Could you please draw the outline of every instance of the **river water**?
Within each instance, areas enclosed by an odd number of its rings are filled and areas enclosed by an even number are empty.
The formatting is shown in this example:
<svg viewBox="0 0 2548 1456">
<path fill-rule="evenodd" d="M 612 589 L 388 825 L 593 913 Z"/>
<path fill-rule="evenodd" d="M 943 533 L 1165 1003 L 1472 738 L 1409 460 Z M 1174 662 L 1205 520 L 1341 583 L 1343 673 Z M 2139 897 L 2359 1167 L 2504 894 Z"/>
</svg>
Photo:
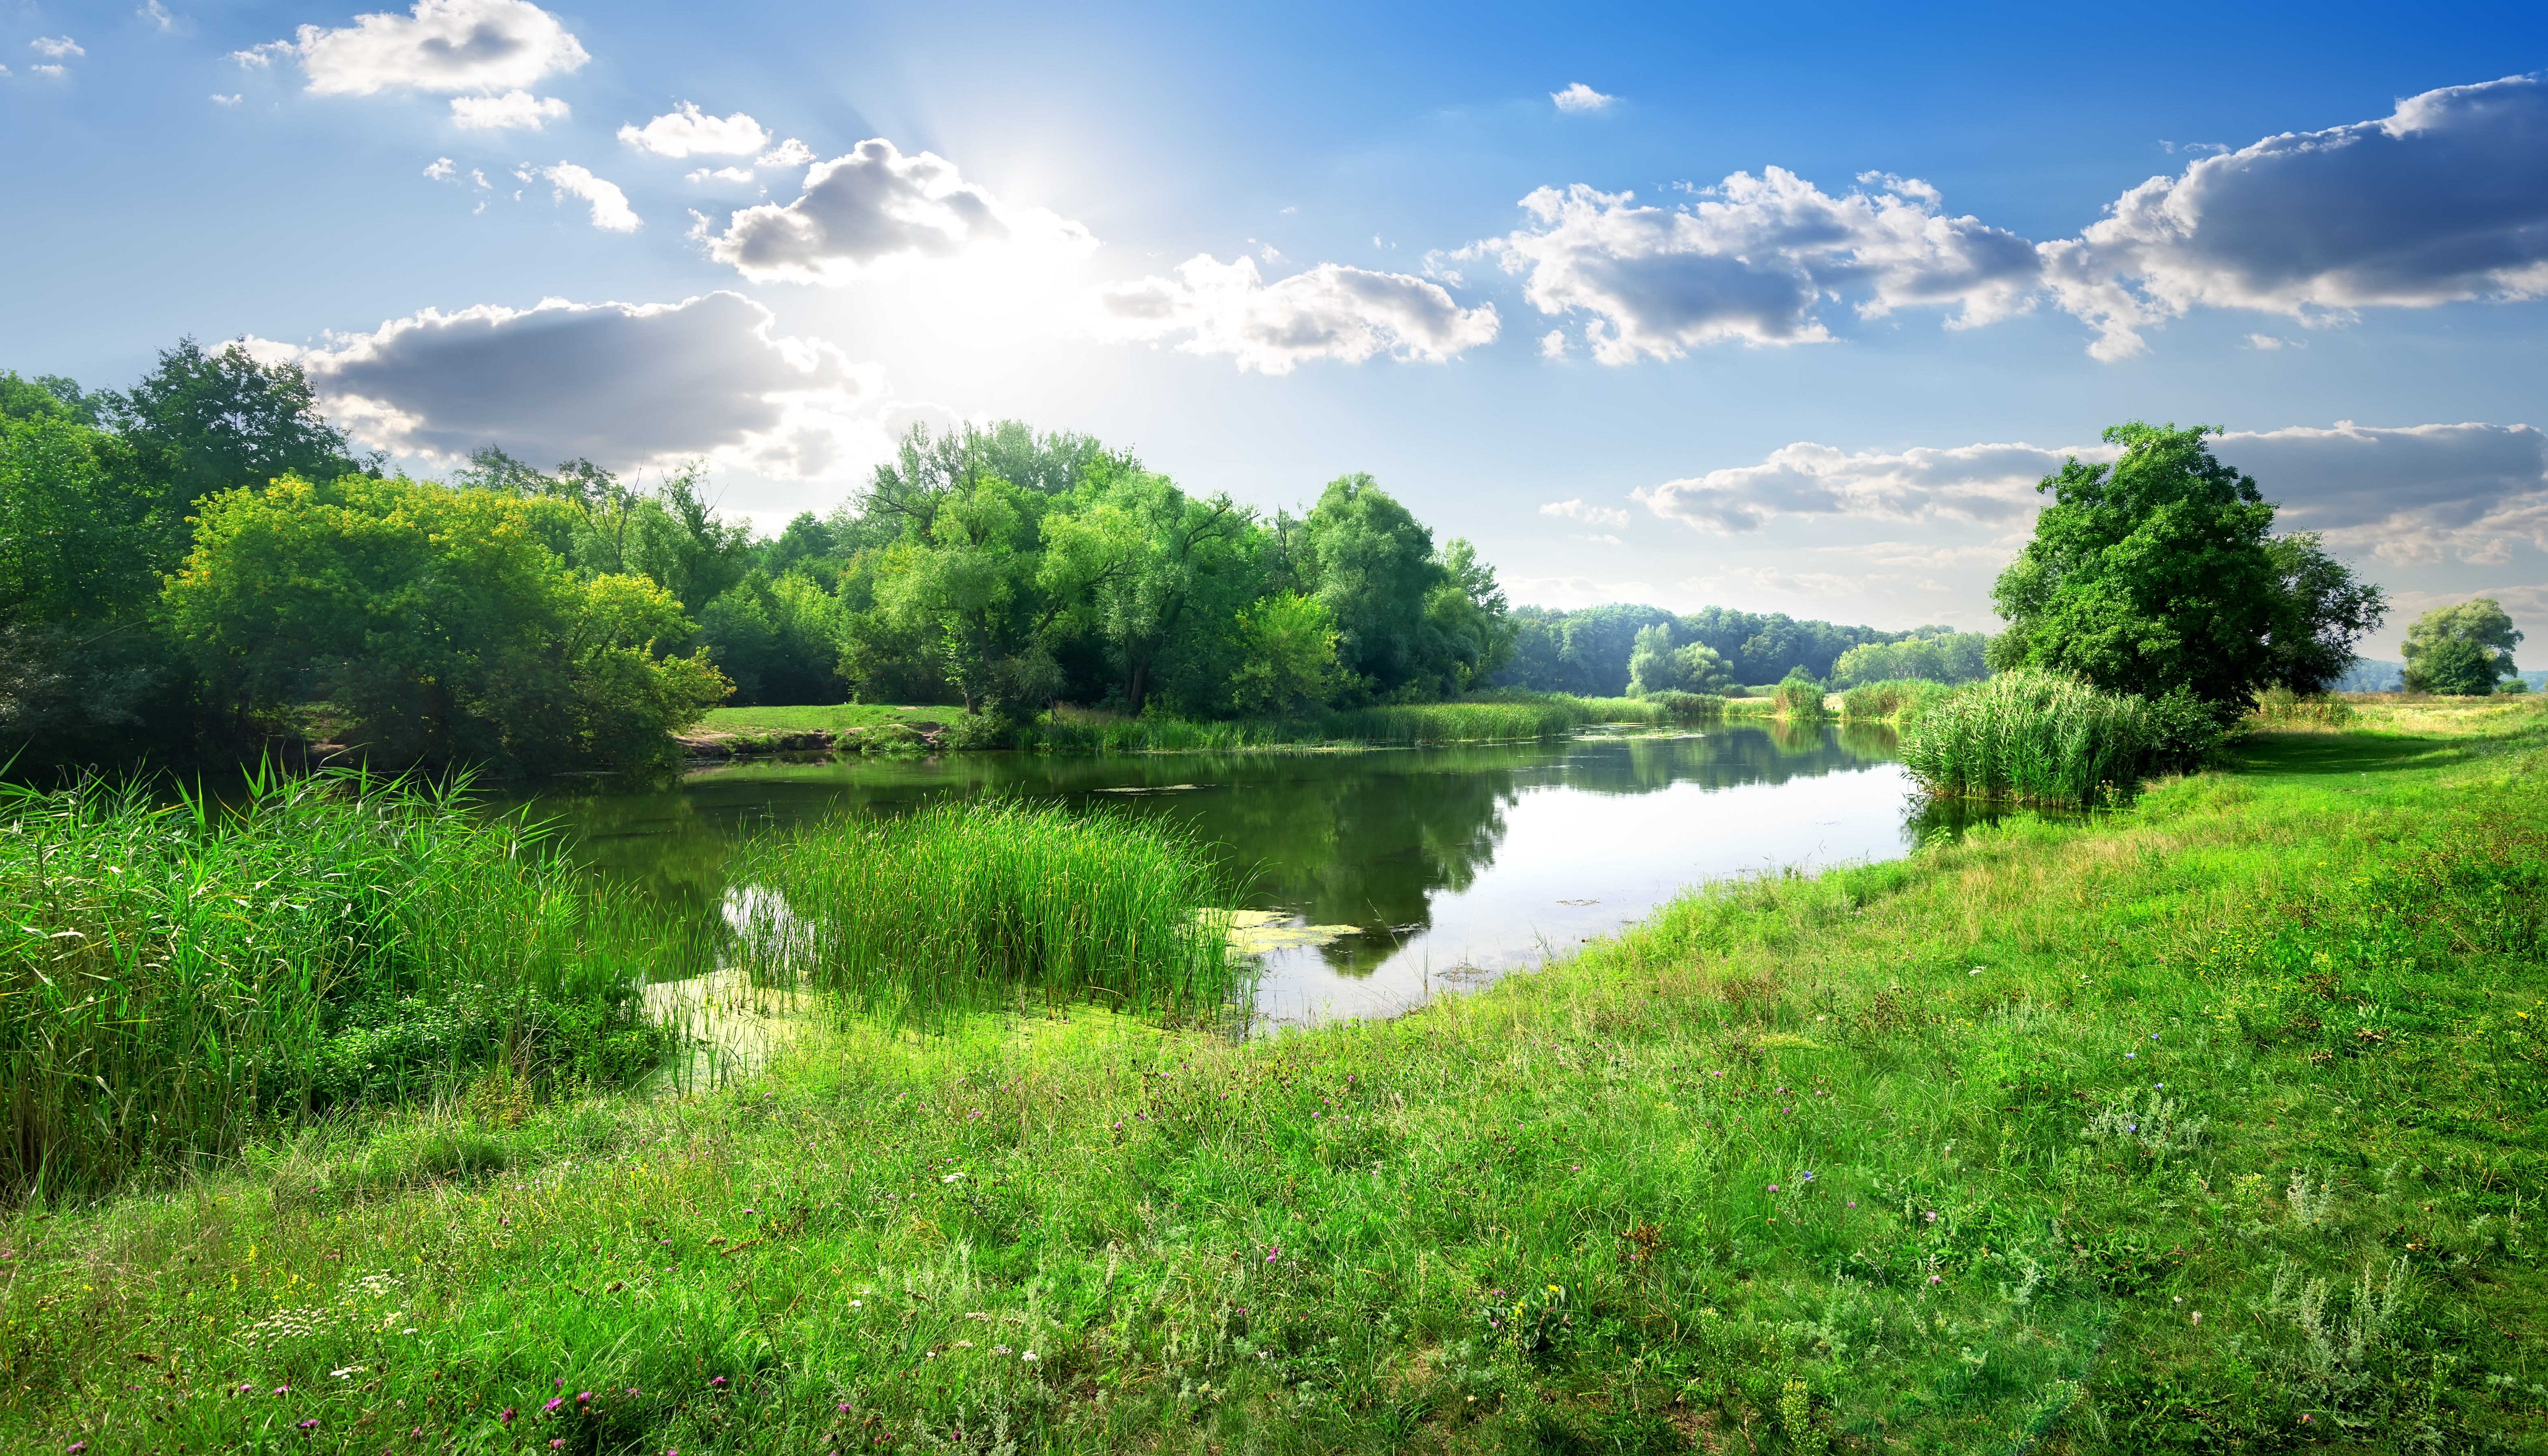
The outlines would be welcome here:
<svg viewBox="0 0 2548 1456">
<path fill-rule="evenodd" d="M 1266 951 L 1255 1010 L 1262 1025 L 1389 1015 L 1536 962 L 1546 953 L 1628 924 L 1697 880 L 1761 870 L 1895 858 L 1917 841 L 1916 804 L 1886 729 L 1782 724 L 1665 734 L 1592 732 L 1566 742 L 1336 753 L 1061 757 L 985 752 L 920 760 L 749 761 L 700 770 L 662 791 L 536 795 L 531 811 L 555 822 L 594 872 L 670 904 L 712 915 L 725 901 L 724 849 L 740 833 L 839 814 L 895 814 L 944 796 L 1013 795 L 1177 820 L 1214 849 L 1247 889 L 1241 907 L 1280 914 L 1273 927 L 1326 927 L 1333 940 Z"/>
</svg>

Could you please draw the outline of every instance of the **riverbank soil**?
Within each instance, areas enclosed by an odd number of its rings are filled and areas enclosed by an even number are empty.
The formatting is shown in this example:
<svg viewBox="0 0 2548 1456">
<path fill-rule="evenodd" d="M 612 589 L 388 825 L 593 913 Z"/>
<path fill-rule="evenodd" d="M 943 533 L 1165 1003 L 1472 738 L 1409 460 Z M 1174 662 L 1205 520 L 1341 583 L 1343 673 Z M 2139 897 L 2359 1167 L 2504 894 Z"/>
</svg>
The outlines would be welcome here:
<svg viewBox="0 0 2548 1456">
<path fill-rule="evenodd" d="M 307 1134 L 224 1175 L 77 1209 L 23 1206 L 0 1219 L 0 1446 L 23 1451 L 880 1451 L 1114 1450 L 1991 1451 L 2540 1450 L 2548 1439 L 2548 716 L 2529 704 L 2484 712 L 2368 708 L 2351 728 L 2248 738 L 2241 768 L 2152 787 L 2135 810 L 2063 825 L 2020 818 L 1887 865 L 1710 886 L 1548 968 L 1406 1017 L 1232 1045 L 1104 1017 L 994 1023 L 921 1044 L 852 1027 L 807 1029 L 759 1076 L 688 1099 L 464 1105 Z"/>
</svg>

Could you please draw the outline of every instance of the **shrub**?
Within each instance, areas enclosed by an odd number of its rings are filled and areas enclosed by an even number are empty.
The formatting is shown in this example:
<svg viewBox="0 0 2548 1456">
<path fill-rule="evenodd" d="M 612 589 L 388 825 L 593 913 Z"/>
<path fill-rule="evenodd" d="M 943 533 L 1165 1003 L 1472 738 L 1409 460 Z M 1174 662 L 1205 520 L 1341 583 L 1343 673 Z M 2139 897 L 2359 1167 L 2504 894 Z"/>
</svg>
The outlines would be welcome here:
<svg viewBox="0 0 2548 1456">
<path fill-rule="evenodd" d="M 1896 679 L 1868 682 L 1848 688 L 1842 694 L 1841 714 L 1846 719 L 1894 719 L 1907 723 L 1915 720 L 1952 695 L 1953 689 L 1942 682 L 1912 679 Z"/>
<path fill-rule="evenodd" d="M 1776 713 L 1786 716 L 1821 716 L 1825 711 L 1825 692 L 1822 684 L 1797 670 L 1776 685 L 1771 694 Z"/>
</svg>

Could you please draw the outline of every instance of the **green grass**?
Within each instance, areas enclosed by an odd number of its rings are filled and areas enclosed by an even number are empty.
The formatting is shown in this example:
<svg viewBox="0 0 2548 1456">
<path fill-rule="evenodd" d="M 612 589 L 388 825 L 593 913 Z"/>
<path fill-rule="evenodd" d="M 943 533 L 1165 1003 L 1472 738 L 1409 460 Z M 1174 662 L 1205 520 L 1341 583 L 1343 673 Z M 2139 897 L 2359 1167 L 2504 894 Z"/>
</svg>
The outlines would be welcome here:
<svg viewBox="0 0 2548 1456">
<path fill-rule="evenodd" d="M 308 777 L 255 774 L 232 803 L 198 796 L 156 804 L 141 787 L 85 782 L 54 793 L 0 785 L 0 907 L 10 939 L 0 958 L 0 1081 L 8 1134 L 0 1143 L 0 1193 L 43 1196 L 91 1192 L 192 1161 L 224 1158 L 261 1132 L 331 1112 L 432 1096 L 494 1071 L 525 1080 L 617 1081 L 651 1068 L 661 1050 L 637 991 L 647 977 L 695 960 L 699 949 L 641 908 L 602 902 L 521 823 L 471 816 L 459 804 L 466 783 L 437 790 L 346 773 Z"/>
<path fill-rule="evenodd" d="M 1666 705 L 1628 698 L 1592 699 L 1563 694 L 1504 692 L 1449 702 L 1381 706 L 1325 712 L 1298 719 L 1202 721 L 1150 715 L 1136 718 L 1082 709 L 1057 709 L 1040 719 L 1031 731 L 1031 746 L 1049 752 L 1167 752 L 1337 747 L 1399 747 L 1467 742 L 1523 741 L 1566 737 L 1592 723 L 1666 723 L 1676 720 Z"/>
<path fill-rule="evenodd" d="M 2536 1451 L 2548 1443 L 2548 1289 L 2537 1211 L 2548 1186 L 2548 719 L 2366 713 L 2362 726 L 2245 739 L 2246 768 L 2154 786 L 2133 811 L 2059 823 L 2016 816 L 1889 865 L 1704 885 L 1615 940 L 1406 1018 L 1238 1043 L 1104 1015 L 976 1019 L 925 1040 L 857 1022 L 808 1035 L 759 1080 L 683 1102 L 560 1101 L 515 1122 L 451 1106 L 318 1129 L 182 1186 L 88 1210 L 26 1206 L 0 1224 L 0 1443 L 11 1449 L 430 1451 Z"/>
<path fill-rule="evenodd" d="M 1226 935 L 1233 888 L 1218 880 L 1207 853 L 1180 831 L 1154 821 L 1014 803 L 943 802 L 889 820 L 837 819 L 745 842 L 730 855 L 725 872 L 744 902 L 733 964 L 758 984 L 822 991 L 841 1010 L 892 1026 L 933 1027 L 960 1013 L 1028 1005 L 1048 1013 L 1091 999 L 1150 1018 L 1216 1024 L 1243 984 Z"/>
<path fill-rule="evenodd" d="M 718 707 L 709 710 L 696 732 L 755 737 L 819 729 L 838 733 L 889 723 L 935 722 L 948 725 L 964 715 L 961 705 L 924 705 L 839 704 L 810 706 Z"/>
</svg>

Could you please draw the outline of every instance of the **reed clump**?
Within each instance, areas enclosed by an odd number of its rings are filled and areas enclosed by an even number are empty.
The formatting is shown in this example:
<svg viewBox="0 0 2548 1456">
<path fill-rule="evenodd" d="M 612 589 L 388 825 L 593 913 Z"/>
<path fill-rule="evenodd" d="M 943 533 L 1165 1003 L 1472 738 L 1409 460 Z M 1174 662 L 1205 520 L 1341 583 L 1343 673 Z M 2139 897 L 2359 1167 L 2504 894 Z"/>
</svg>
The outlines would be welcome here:
<svg viewBox="0 0 2548 1456">
<path fill-rule="evenodd" d="M 1047 713 L 1022 735 L 1022 746 L 1066 753 L 1227 751 L 1336 746 L 1402 747 L 1464 742 L 1525 741 L 1563 737 L 1594 721 L 1669 721 L 1669 711 L 1631 699 L 1584 699 L 1565 694 L 1503 694 L 1439 703 L 1392 704 L 1322 712 L 1291 719 L 1193 720 L 1161 715 L 1130 717 L 1064 708 Z"/>
<path fill-rule="evenodd" d="M 625 1081 L 653 1067 L 664 1046 L 643 1012 L 642 984 L 698 951 L 651 914 L 597 898 L 534 826 L 468 813 L 458 783 L 434 787 L 348 773 L 306 776 L 259 774 L 228 803 L 198 795 L 157 803 L 142 785 L 82 782 L 53 792 L 0 785 L 0 901 L 10 937 L 0 964 L 0 1189 L 14 1195 L 86 1193 L 164 1166 L 233 1154 L 251 1136 L 349 1107 L 418 1101 L 498 1071 L 530 1089 Z"/>
<path fill-rule="evenodd" d="M 1228 944 L 1230 890 L 1209 852 L 1182 830 L 1118 814 L 1074 815 L 1054 806 L 979 801 L 938 804 L 890 820 L 842 818 L 762 836 L 738 846 L 729 861 L 736 965 L 758 982 L 829 993 L 853 1013 L 925 1029 L 953 1014 L 1087 1002 L 1169 1021 L 1216 1019 L 1240 991 L 1246 963 Z"/>
<path fill-rule="evenodd" d="M 2221 732 L 2202 706 L 2181 695 L 2153 701 L 2135 694 L 2110 693 L 2061 675 L 2024 668 L 1955 690 L 1907 728 L 1901 741 L 1902 763 L 1932 796 L 2000 800 L 2054 807 L 2089 807 L 2124 802 L 2153 774 L 2197 768 L 2217 747 Z"/>
</svg>

